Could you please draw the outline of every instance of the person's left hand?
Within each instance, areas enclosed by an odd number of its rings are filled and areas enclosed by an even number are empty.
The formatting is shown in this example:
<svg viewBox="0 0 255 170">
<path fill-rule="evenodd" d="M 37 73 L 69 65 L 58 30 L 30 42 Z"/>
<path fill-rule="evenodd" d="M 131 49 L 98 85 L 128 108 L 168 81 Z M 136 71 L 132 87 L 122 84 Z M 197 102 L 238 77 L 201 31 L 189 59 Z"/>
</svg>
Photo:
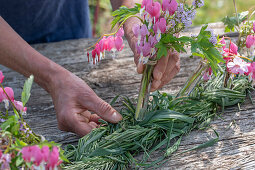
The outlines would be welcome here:
<svg viewBox="0 0 255 170">
<path fill-rule="evenodd" d="M 179 54 L 176 52 L 171 52 L 169 51 L 168 55 L 163 57 L 159 60 L 155 66 L 153 73 L 153 80 L 152 82 L 151 91 L 154 91 L 161 88 L 166 84 L 171 81 L 178 72 L 179 72 L 180 68 L 180 61 Z M 139 54 L 137 54 L 136 49 L 137 38 L 135 36 L 132 30 L 133 25 L 141 22 L 136 18 L 130 18 L 124 25 L 125 37 L 126 37 L 130 47 L 134 54 L 134 59 L 135 63 L 137 66 L 137 73 L 142 74 L 144 70 L 145 66 L 140 62 L 139 61 Z"/>
</svg>

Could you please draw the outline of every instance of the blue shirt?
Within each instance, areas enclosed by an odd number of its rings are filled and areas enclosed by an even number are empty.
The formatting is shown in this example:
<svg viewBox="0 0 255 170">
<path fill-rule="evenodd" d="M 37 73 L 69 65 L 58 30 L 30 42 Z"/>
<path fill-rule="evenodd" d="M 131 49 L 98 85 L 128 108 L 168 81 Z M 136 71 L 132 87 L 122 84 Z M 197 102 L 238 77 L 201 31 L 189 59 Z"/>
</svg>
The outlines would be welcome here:
<svg viewBox="0 0 255 170">
<path fill-rule="evenodd" d="M 35 43 L 52 42 L 70 39 L 85 38 L 91 38 L 91 30 L 89 17 L 89 13 L 88 0 L 0 0 L 0 14 L 6 21 L 23 39 L 29 43 Z"/>
</svg>

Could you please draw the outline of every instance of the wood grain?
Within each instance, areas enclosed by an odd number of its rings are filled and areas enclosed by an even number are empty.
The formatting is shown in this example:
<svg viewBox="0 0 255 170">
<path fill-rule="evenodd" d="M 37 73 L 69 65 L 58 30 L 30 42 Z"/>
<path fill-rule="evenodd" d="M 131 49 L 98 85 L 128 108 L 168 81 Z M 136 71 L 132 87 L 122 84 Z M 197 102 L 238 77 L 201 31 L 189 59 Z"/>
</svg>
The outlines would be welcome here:
<svg viewBox="0 0 255 170">
<path fill-rule="evenodd" d="M 220 136 L 220 140 L 215 146 L 179 155 L 174 155 L 159 169 L 255 169 L 255 112 L 255 108 L 248 98 L 241 106 L 241 111 L 236 107 L 231 107 L 226 109 L 225 113 L 221 115 L 222 119 L 217 117 L 212 123 L 212 127 L 217 130 Z M 95 43 L 96 39 L 81 39 L 77 40 L 71 40 L 54 43 L 32 45 L 34 48 L 44 55 L 67 69 L 83 79 L 99 96 L 108 102 L 114 97 L 119 94 L 131 97 L 137 97 L 141 75 L 136 74 L 136 69 L 133 60 L 133 55 L 126 42 L 124 50 L 120 53 L 116 59 L 111 59 L 111 54 L 107 54 L 106 59 L 101 62 L 97 67 L 91 67 L 88 63 L 84 51 L 85 48 Z M 28 104 L 28 113 L 25 119 L 35 132 L 44 136 L 49 140 L 53 140 L 63 144 L 76 143 L 78 138 L 75 134 L 64 132 L 58 130 L 55 112 L 50 95 L 35 83 L 32 88 L 32 94 Z M 181 69 L 177 76 L 161 90 L 170 93 L 176 93 L 184 84 L 187 78 L 195 68 L 200 59 L 196 58 L 190 59 L 188 54 L 181 54 Z M 20 96 L 24 82 L 26 78 L 19 74 L 1 65 L 0 67 L 5 76 L 4 85 L 12 87 L 15 92 L 15 98 L 20 99 Z M 211 129 L 206 131 L 194 131 L 184 138 L 179 151 L 180 152 L 205 142 L 214 136 Z M 223 33 L 223 25 L 218 23 L 209 25 L 219 34 Z M 186 31 L 183 35 L 197 34 L 199 30 L 199 26 Z M 162 154 L 159 151 L 150 156 L 155 159 Z M 251 99 L 255 100 L 254 92 Z M 120 104 L 114 106 L 119 109 Z"/>
</svg>

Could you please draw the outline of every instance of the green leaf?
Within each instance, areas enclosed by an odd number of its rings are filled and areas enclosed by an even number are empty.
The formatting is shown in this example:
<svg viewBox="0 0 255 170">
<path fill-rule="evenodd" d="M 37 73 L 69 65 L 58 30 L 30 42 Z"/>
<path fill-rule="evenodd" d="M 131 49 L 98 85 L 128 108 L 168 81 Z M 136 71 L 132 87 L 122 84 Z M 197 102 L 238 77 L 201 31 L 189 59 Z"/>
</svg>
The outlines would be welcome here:
<svg viewBox="0 0 255 170">
<path fill-rule="evenodd" d="M 19 167 L 23 162 L 24 161 L 22 157 L 21 156 L 21 155 L 17 157 L 16 162 L 16 166 Z"/>
<path fill-rule="evenodd" d="M 101 148 L 99 148 L 95 150 L 88 156 L 92 156 L 90 157 L 95 156 L 103 156 L 115 154 L 119 154 L 123 153 L 123 150 L 121 148 L 111 149 Z"/>
<path fill-rule="evenodd" d="M 165 156 L 167 157 L 171 155 L 178 150 L 179 146 L 181 142 L 182 136 L 173 144 L 173 145 L 166 150 Z"/>
<path fill-rule="evenodd" d="M 112 15 L 114 18 L 111 24 L 112 26 L 113 29 L 114 27 L 117 23 L 121 23 L 122 22 L 129 17 L 133 15 L 137 15 L 135 14 L 139 13 L 141 6 L 140 4 L 135 4 L 137 5 L 133 8 L 127 8 L 126 6 L 122 6 L 118 9 L 113 12 Z"/>
<path fill-rule="evenodd" d="M 146 114 L 146 115 L 143 121 L 140 122 L 141 125 L 144 124 L 151 122 L 156 122 L 164 120 L 169 121 L 169 120 L 173 120 L 173 119 L 189 123 L 193 124 L 191 123 L 193 123 L 195 119 L 185 115 L 178 112 L 177 112 L 170 110 L 156 110 L 158 111 L 151 112 Z"/>
<path fill-rule="evenodd" d="M 154 46 L 157 48 L 158 48 L 157 56 L 156 60 L 159 60 L 161 57 L 169 55 L 168 54 L 168 49 L 166 44 L 165 44 L 161 41 L 159 42 Z"/>
<path fill-rule="evenodd" d="M 218 63 L 221 62 L 225 63 L 225 61 L 219 51 L 215 48 L 210 48 L 209 51 L 213 57 L 217 60 Z"/>
<path fill-rule="evenodd" d="M 30 93 L 34 78 L 34 77 L 32 74 L 25 82 L 22 93 L 21 100 L 23 104 L 24 107 L 28 101 L 30 97 L 31 93 Z"/>
</svg>

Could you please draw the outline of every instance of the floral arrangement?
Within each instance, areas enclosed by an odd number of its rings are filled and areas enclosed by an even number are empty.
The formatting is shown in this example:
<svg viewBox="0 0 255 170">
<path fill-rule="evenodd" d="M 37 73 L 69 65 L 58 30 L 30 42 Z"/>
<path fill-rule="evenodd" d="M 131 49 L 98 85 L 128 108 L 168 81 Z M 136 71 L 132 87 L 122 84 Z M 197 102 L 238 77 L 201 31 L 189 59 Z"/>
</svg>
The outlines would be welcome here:
<svg viewBox="0 0 255 170">
<path fill-rule="evenodd" d="M 255 45 L 255 23 L 249 20 L 255 12 L 246 12 L 238 14 L 234 17 L 226 17 L 222 20 L 226 26 L 226 31 L 239 31 L 239 37 L 237 42 L 226 36 L 219 38 L 206 25 L 202 27 L 198 35 L 186 36 L 181 36 L 180 32 L 191 25 L 197 9 L 203 6 L 203 0 L 195 0 L 191 3 L 185 2 L 179 3 L 175 0 L 163 0 L 162 4 L 149 0 L 143 0 L 142 4 L 136 4 L 134 8 L 128 8 L 124 6 L 113 12 L 114 19 L 112 23 L 112 27 L 119 23 L 117 31 L 111 34 L 104 35 L 92 46 L 87 49 L 88 63 L 97 64 L 105 57 L 105 51 L 112 51 L 114 58 L 117 51 L 121 51 L 124 46 L 122 37 L 124 33 L 122 26 L 131 16 L 140 19 L 140 24 L 134 25 L 133 32 L 138 40 L 136 46 L 137 52 L 140 56 L 140 62 L 146 66 L 142 78 L 138 99 L 134 101 L 126 97 L 122 98 L 123 108 L 120 112 L 124 119 L 118 124 L 110 124 L 100 119 L 102 126 L 94 130 L 89 134 L 80 139 L 77 146 L 69 145 L 65 148 L 64 154 L 59 145 L 53 142 L 49 142 L 36 135 L 24 121 L 22 116 L 27 110 L 25 106 L 30 96 L 33 76 L 26 81 L 22 94 L 21 102 L 14 100 L 14 94 L 11 88 L 2 86 L 3 75 L 0 71 L 1 88 L 0 93 L 0 101 L 5 103 L 6 112 L 1 114 L 0 149 L 0 164 L 3 169 L 17 168 L 46 169 L 56 169 L 60 163 L 63 169 L 127 169 L 131 166 L 137 168 L 157 167 L 162 165 L 173 153 L 177 151 L 183 136 L 195 129 L 201 129 L 210 128 L 210 121 L 220 112 L 224 112 L 224 108 L 244 101 L 247 94 L 249 95 L 255 81 L 255 63 L 253 62 Z M 191 57 L 196 56 L 202 58 L 197 68 L 177 95 L 157 92 L 150 94 L 150 86 L 152 78 L 152 72 L 157 61 L 166 56 L 170 51 L 174 51 L 187 53 L 186 48 L 191 48 Z M 220 137 L 215 130 L 216 137 L 184 152 L 211 146 L 217 142 Z M 150 160 L 150 154 L 159 149 L 162 149 L 162 156 L 155 161 Z M 13 110 L 13 115 L 8 115 L 9 103 L 11 103 Z M 134 157 L 142 152 L 143 156 L 139 160 Z M 118 96 L 111 101 L 112 106 L 118 100 Z"/>
<path fill-rule="evenodd" d="M 13 169 L 57 169 L 57 167 L 63 160 L 67 161 L 63 155 L 63 150 L 61 150 L 60 145 L 53 142 L 47 142 L 44 138 L 37 135 L 33 132 L 27 123 L 23 120 L 23 115 L 26 114 L 27 108 L 25 106 L 28 101 L 30 97 L 30 92 L 32 85 L 33 79 L 33 75 L 25 82 L 24 87 L 22 93 L 21 101 L 16 101 L 14 98 L 14 94 L 13 89 L 9 87 L 5 87 L 2 85 L 4 77 L 3 73 L 0 70 L 0 102 L 4 104 L 5 112 L 1 112 L 0 117 L 0 169 L 4 170 Z M 12 107 L 13 111 L 10 110 L 10 106 Z"/>
</svg>

